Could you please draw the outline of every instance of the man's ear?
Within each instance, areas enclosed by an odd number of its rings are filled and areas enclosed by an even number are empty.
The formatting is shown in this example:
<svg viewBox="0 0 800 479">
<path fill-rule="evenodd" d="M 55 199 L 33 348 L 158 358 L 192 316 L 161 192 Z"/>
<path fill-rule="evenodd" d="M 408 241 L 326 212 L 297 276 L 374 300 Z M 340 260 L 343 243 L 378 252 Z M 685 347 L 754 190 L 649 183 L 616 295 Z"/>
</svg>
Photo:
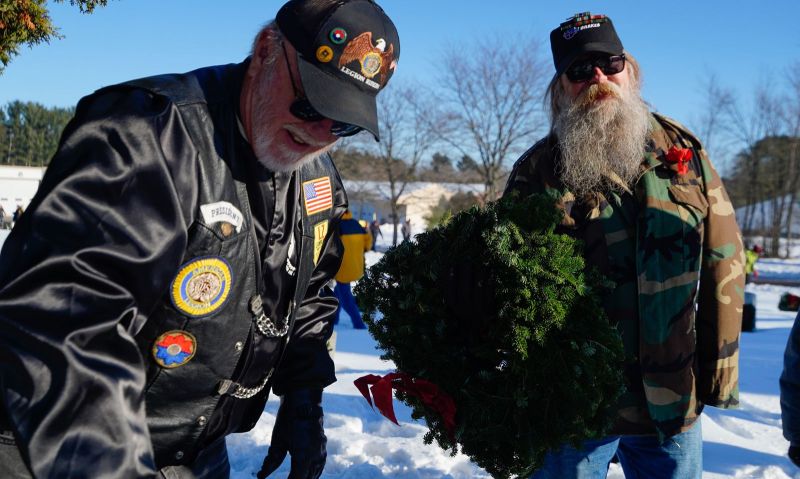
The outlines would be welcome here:
<svg viewBox="0 0 800 479">
<path fill-rule="evenodd" d="M 277 40 L 277 32 L 268 27 L 263 29 L 259 34 L 256 42 L 251 61 L 259 66 L 263 66 L 263 65 L 273 52 L 272 50 L 279 47 Z"/>
</svg>

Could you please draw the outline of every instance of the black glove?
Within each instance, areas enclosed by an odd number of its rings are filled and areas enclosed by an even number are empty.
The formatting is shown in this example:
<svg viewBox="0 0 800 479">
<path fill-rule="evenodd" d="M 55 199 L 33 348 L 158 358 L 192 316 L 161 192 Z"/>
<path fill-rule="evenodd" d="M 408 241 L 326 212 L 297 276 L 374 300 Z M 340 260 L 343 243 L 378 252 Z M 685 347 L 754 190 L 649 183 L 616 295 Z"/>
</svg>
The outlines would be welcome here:
<svg viewBox="0 0 800 479">
<path fill-rule="evenodd" d="M 800 445 L 791 444 L 788 451 L 788 456 L 791 461 L 798 467 L 800 467 Z"/>
<path fill-rule="evenodd" d="M 288 452 L 291 456 L 291 468 L 288 479 L 316 479 L 320 477 L 326 461 L 326 445 L 327 441 L 323 428 L 323 413 L 321 405 L 322 390 L 298 390 L 286 394 L 281 401 L 272 435 L 271 444 L 261 469 L 257 474 L 257 479 L 265 479 L 280 466 Z"/>
</svg>

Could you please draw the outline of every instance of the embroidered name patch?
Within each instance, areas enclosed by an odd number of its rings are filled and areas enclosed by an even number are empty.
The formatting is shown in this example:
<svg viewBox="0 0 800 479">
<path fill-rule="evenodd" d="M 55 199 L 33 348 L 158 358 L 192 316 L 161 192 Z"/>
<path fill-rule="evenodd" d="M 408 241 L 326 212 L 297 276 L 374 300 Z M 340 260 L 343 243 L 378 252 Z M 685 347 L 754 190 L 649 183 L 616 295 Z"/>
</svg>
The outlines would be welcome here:
<svg viewBox="0 0 800 479">
<path fill-rule="evenodd" d="M 237 232 L 240 232 L 244 222 L 243 216 L 239 209 L 228 202 L 223 201 L 209 204 L 201 205 L 200 208 L 203 220 L 208 226 L 218 222 L 226 222 L 234 225 Z"/>
<path fill-rule="evenodd" d="M 189 316 L 198 317 L 210 314 L 222 307 L 230 292 L 232 279 L 230 267 L 224 259 L 217 257 L 203 257 L 192 260 L 181 267 L 171 286 L 171 298 L 175 307 Z"/>
<path fill-rule="evenodd" d="M 314 180 L 303 182 L 303 190 L 306 213 L 310 215 L 332 208 L 332 189 L 329 177 L 321 177 Z"/>
<path fill-rule="evenodd" d="M 159 366 L 170 369 L 179 367 L 187 363 L 194 357 L 196 350 L 196 338 L 188 332 L 177 330 L 173 330 L 162 334 L 156 340 L 153 347 L 152 352 L 154 359 Z"/>
</svg>

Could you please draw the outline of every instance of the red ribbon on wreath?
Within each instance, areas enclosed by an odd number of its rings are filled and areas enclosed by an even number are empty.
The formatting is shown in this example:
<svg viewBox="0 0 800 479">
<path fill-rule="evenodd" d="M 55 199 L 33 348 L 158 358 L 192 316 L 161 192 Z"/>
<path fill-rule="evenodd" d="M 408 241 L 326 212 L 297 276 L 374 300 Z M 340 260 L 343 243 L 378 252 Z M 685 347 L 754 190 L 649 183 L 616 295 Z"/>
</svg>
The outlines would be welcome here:
<svg viewBox="0 0 800 479">
<path fill-rule="evenodd" d="M 442 417 L 445 428 L 451 440 L 454 440 L 456 407 L 453 399 L 434 384 L 426 380 L 414 378 L 404 373 L 397 372 L 381 376 L 371 374 L 356 379 L 354 383 L 370 405 L 378 409 L 380 413 L 394 423 L 399 425 L 393 409 L 392 396 L 392 389 L 403 392 L 421 400 L 424 405 L 436 412 Z"/>
<path fill-rule="evenodd" d="M 677 172 L 679 176 L 688 173 L 688 162 L 693 158 L 693 153 L 691 149 L 687 148 L 680 148 L 673 146 L 671 146 L 666 155 L 667 162 L 670 163 L 670 168 Z"/>
</svg>

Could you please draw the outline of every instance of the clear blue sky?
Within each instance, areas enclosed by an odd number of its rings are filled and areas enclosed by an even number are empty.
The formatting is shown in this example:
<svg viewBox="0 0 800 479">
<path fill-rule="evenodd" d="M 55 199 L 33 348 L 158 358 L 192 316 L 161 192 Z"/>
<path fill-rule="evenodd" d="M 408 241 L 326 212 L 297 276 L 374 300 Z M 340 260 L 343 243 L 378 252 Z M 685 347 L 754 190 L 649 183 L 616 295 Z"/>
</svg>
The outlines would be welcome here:
<svg viewBox="0 0 800 479">
<path fill-rule="evenodd" d="M 777 80 L 791 62 L 800 61 L 800 0 L 660 0 L 555 1 L 535 0 L 387 0 L 379 1 L 398 26 L 403 52 L 393 82 L 415 81 L 423 83 L 434 81 L 444 44 L 463 45 L 464 55 L 469 55 L 471 46 L 479 36 L 499 34 L 510 38 L 506 48 L 517 48 L 516 39 L 525 34 L 539 39 L 549 60 L 549 31 L 575 12 L 588 11 L 610 15 L 626 48 L 639 58 L 644 74 L 644 95 L 658 110 L 691 125 L 704 100 L 699 83 L 706 73 L 714 72 L 724 85 L 735 89 L 749 101 L 757 84 Z M 25 46 L 0 77 L 0 106 L 12 100 L 36 101 L 49 106 L 69 106 L 101 86 L 152 74 L 187 71 L 201 66 L 240 61 L 247 56 L 253 36 L 264 23 L 273 18 L 283 0 L 109 0 L 109 5 L 90 15 L 80 14 L 76 6 L 49 3 L 52 19 L 66 38 L 30 49 Z"/>
</svg>

